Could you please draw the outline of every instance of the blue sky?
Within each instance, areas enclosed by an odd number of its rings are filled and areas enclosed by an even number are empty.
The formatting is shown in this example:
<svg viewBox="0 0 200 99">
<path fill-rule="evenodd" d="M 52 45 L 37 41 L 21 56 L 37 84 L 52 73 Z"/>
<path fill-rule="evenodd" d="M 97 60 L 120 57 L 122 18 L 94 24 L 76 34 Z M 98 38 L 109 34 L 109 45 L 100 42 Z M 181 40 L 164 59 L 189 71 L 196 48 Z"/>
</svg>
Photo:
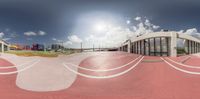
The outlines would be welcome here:
<svg viewBox="0 0 200 99">
<path fill-rule="evenodd" d="M 34 43 L 44 43 L 48 44 L 62 42 L 69 47 L 79 47 L 81 41 L 85 47 L 90 47 L 94 44 L 98 46 L 108 47 L 114 45 L 116 46 L 115 42 L 119 43 L 125 40 L 129 34 L 133 33 L 153 31 L 158 31 L 162 29 L 167 29 L 171 30 L 176 31 L 184 30 L 185 33 L 189 28 L 190 34 L 194 32 L 198 32 L 200 25 L 200 12 L 200 1 L 196 0 L 47 0 L 0 0 L 0 31 L 4 34 L 2 38 L 11 43 L 31 44 Z M 145 26 L 145 22 L 151 25 L 146 27 Z M 158 26 L 159 28 L 154 29 L 155 26 Z M 100 28 L 107 28 L 110 30 L 102 29 Z M 136 20 L 136 18 L 140 18 L 140 20 Z M 146 29 L 150 27 L 150 30 Z"/>
</svg>

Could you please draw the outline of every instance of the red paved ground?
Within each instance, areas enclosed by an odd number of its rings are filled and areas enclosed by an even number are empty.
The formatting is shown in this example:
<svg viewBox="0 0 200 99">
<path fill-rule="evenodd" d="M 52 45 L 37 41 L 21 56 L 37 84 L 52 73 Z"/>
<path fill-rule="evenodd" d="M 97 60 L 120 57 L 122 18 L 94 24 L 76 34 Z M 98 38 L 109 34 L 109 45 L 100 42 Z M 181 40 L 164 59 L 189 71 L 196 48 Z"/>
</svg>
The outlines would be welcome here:
<svg viewBox="0 0 200 99">
<path fill-rule="evenodd" d="M 108 79 L 92 79 L 78 76 L 76 80 L 71 87 L 67 89 L 62 91 L 52 92 L 48 92 L 42 93 L 27 91 L 20 89 L 15 85 L 15 79 L 16 75 L 4 76 L 0 76 L 0 95 L 1 99 L 68 99 L 105 99 L 103 98 L 110 99 L 200 99 L 200 75 L 193 75 L 184 73 L 176 70 L 169 66 L 165 63 L 158 57 L 153 57 L 145 56 L 144 61 L 131 71 L 126 74 L 119 77 Z M 124 53 L 104 53 L 104 55 L 100 55 L 90 57 L 81 62 L 81 66 L 90 68 L 97 69 L 101 66 L 101 69 L 111 68 L 117 66 L 121 65 L 130 61 L 139 55 L 128 54 Z M 95 76 L 95 72 L 92 73 L 81 70 L 78 71 L 82 73 L 94 74 Z M 113 74 L 117 72 L 112 72 L 110 73 L 103 73 L 103 75 Z M 127 67 L 127 68 L 134 64 L 134 63 Z M 122 68 L 119 72 L 124 70 Z M 122 58 L 116 58 L 120 56 Z"/>
<path fill-rule="evenodd" d="M 186 60 L 185 64 L 190 65 L 199 66 L 200 68 L 200 58 L 196 56 L 191 57 L 187 62 Z"/>
</svg>

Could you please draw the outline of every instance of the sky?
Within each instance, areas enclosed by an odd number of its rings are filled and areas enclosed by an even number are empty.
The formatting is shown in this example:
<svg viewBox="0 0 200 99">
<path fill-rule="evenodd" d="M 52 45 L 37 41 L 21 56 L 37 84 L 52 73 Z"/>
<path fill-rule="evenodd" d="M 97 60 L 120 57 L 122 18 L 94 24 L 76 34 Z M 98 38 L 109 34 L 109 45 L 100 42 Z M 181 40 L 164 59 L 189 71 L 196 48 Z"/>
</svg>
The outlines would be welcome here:
<svg viewBox="0 0 200 99">
<path fill-rule="evenodd" d="M 10 43 L 25 44 L 34 44 L 32 43 L 49 44 L 56 43 L 63 44 L 67 47 L 79 48 L 81 42 L 83 45 L 83 47 L 92 47 L 93 45 L 96 47 L 114 47 L 118 46 L 127 39 L 137 35 L 154 32 L 155 31 L 161 31 L 162 29 L 166 29 L 200 37 L 198 30 L 200 31 L 200 1 L 198 0 L 0 0 L 0 37 Z"/>
</svg>

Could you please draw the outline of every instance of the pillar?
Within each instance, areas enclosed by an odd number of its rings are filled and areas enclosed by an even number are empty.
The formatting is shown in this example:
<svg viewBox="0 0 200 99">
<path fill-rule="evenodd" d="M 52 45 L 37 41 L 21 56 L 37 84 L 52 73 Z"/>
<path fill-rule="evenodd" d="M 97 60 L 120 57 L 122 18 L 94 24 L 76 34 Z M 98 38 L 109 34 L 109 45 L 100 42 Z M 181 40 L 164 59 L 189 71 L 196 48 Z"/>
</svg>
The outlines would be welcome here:
<svg viewBox="0 0 200 99">
<path fill-rule="evenodd" d="M 143 42 L 143 46 L 144 47 L 143 50 L 144 48 L 143 52 L 145 56 L 146 54 L 146 40 L 144 38 Z"/>
<path fill-rule="evenodd" d="M 193 53 L 192 52 L 192 44 L 190 40 L 189 42 L 189 54 Z"/>
<path fill-rule="evenodd" d="M 196 53 L 196 42 L 194 42 L 194 53 Z"/>
<path fill-rule="evenodd" d="M 135 54 L 136 52 L 136 43 L 134 41 L 134 50 L 133 48 Z"/>
<path fill-rule="evenodd" d="M 162 38 L 160 36 L 160 56 L 164 55 L 163 54 L 162 47 Z"/>
<path fill-rule="evenodd" d="M 177 33 L 173 32 L 171 32 L 171 35 L 170 46 L 171 44 L 170 49 L 170 56 L 175 57 L 177 56 Z"/>
<path fill-rule="evenodd" d="M 198 42 L 196 42 L 196 53 L 198 53 Z"/>
<path fill-rule="evenodd" d="M 192 55 L 194 52 L 194 41 L 191 41 L 192 45 Z"/>
<path fill-rule="evenodd" d="M 142 54 L 142 41 L 140 39 L 140 54 Z"/>
<path fill-rule="evenodd" d="M 169 49 L 169 38 L 168 37 L 165 38 L 166 40 L 165 44 L 166 42 L 166 46 L 167 56 L 171 55 L 170 54 Z"/>
<path fill-rule="evenodd" d="M 154 49 L 153 53 L 154 51 L 154 56 L 156 56 L 156 51 L 157 53 L 156 48 L 156 43 L 155 38 L 153 38 L 154 45 Z"/>
<path fill-rule="evenodd" d="M 150 38 L 148 38 L 148 53 L 150 57 Z"/>
<path fill-rule="evenodd" d="M 128 42 L 127 47 L 127 52 L 130 53 L 131 53 L 131 40 L 128 40 L 127 44 Z"/>
<path fill-rule="evenodd" d="M 4 43 L 2 42 L 1 47 L 2 49 L 1 50 L 3 54 L 4 52 Z"/>
<path fill-rule="evenodd" d="M 187 54 L 189 53 L 189 48 L 188 43 L 189 41 L 185 39 L 184 45 L 184 49 Z"/>
<path fill-rule="evenodd" d="M 138 40 L 136 43 L 136 54 L 138 54 Z"/>
</svg>

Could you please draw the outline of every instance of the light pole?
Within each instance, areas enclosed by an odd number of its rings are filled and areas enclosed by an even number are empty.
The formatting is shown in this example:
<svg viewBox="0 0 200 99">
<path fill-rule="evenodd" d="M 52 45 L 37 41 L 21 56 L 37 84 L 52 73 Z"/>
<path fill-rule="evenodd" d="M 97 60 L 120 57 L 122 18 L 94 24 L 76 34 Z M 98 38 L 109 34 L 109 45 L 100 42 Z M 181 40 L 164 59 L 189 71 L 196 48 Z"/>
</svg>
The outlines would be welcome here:
<svg viewBox="0 0 200 99">
<path fill-rule="evenodd" d="M 46 43 L 44 43 L 44 52 L 46 52 Z"/>
<path fill-rule="evenodd" d="M 81 44 L 81 53 L 83 51 L 82 46 L 82 41 Z"/>
<path fill-rule="evenodd" d="M 93 53 L 94 51 L 94 43 L 93 45 Z"/>
<path fill-rule="evenodd" d="M 62 48 L 62 52 L 64 52 L 64 44 L 63 43 L 65 42 L 61 41 Z"/>
</svg>

